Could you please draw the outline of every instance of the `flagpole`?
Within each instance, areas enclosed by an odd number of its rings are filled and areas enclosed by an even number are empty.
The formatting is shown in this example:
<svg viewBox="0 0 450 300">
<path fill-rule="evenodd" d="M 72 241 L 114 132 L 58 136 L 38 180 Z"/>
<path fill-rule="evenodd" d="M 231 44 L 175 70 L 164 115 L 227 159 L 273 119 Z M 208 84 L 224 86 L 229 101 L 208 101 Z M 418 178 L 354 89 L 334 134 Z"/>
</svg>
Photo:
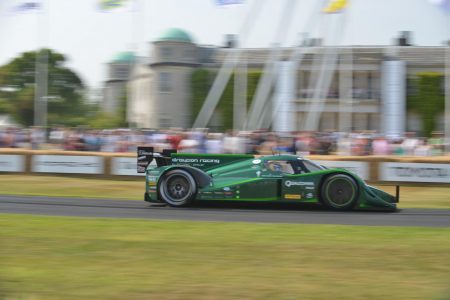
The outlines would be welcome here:
<svg viewBox="0 0 450 300">
<path fill-rule="evenodd" d="M 444 62 L 445 70 L 445 110 L 444 114 L 445 132 L 445 150 L 447 154 L 450 153 L 450 40 L 448 40 L 447 45 L 444 50 L 445 52 L 445 64 Z"/>
<path fill-rule="evenodd" d="M 146 11 L 140 6 L 145 4 L 138 0 L 132 0 L 132 10 L 130 14 L 131 18 L 131 39 L 132 39 L 130 47 L 133 58 L 129 63 L 128 85 L 132 85 L 134 73 L 137 63 L 138 44 L 139 35 L 138 31 L 139 25 L 141 20 L 144 20 L 140 18 L 139 10 L 142 8 L 142 11 Z M 132 91 L 131 87 L 126 89 L 127 98 L 125 110 L 125 121 L 130 129 L 132 126 L 131 121 L 131 115 L 130 108 L 132 104 Z"/>
<path fill-rule="evenodd" d="M 203 128 L 207 126 L 209 121 L 232 74 L 240 59 L 242 49 L 236 48 L 238 49 L 229 49 L 218 72 L 202 106 L 196 117 L 196 118 L 192 126 L 194 128 Z M 260 0 L 254 0 L 238 32 L 238 37 L 240 44 L 240 48 L 244 48 L 244 42 L 248 37 L 255 19 L 256 19 L 264 4 L 264 1 Z"/>
<path fill-rule="evenodd" d="M 273 86 L 275 80 L 278 76 L 278 65 L 275 63 L 280 60 L 283 54 L 282 45 L 286 38 L 287 34 L 286 28 L 288 28 L 295 10 L 296 3 L 295 1 L 287 0 L 283 9 L 280 21 L 277 26 L 274 43 L 264 66 L 263 73 L 259 81 L 255 94 L 253 98 L 248 117 L 246 128 L 252 130 L 260 129 L 263 124 L 264 119 L 268 117 L 264 109 L 267 106 L 269 94 Z"/>
<path fill-rule="evenodd" d="M 248 75 L 247 64 L 247 55 L 244 53 L 241 54 L 241 59 L 236 68 L 234 82 L 233 110 L 233 130 L 243 130 L 244 128 L 245 119 L 247 115 L 247 79 Z"/>
<path fill-rule="evenodd" d="M 46 33 L 46 8 L 48 1 L 41 0 L 42 7 L 40 7 L 41 13 L 37 15 L 37 46 L 35 68 L 35 86 L 34 109 L 34 125 L 39 126 L 44 128 L 47 127 L 47 115 L 48 71 L 48 60 L 49 51 L 45 47 L 47 42 Z"/>
<path fill-rule="evenodd" d="M 352 61 L 352 49 L 350 46 L 346 51 L 342 50 L 342 56 L 343 58 L 340 63 L 339 90 L 339 132 L 351 132 L 352 126 L 351 127 L 352 119 L 352 68 L 353 70 Z"/>
<path fill-rule="evenodd" d="M 41 36 L 41 25 L 42 27 L 41 16 L 36 12 L 36 26 L 37 34 L 35 60 L 35 74 L 34 97 L 34 117 L 33 122 L 34 126 L 40 126 L 40 121 L 39 119 L 40 115 L 40 92 L 41 94 L 40 85 L 40 58 Z"/>
</svg>

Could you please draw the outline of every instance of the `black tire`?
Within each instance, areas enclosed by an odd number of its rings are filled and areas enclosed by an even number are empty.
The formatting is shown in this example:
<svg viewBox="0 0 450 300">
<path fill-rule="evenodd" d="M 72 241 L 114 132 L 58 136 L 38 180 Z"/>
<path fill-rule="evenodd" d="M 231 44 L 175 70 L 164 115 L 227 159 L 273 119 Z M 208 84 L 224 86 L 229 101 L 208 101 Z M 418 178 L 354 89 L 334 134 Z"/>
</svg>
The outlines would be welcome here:
<svg viewBox="0 0 450 300">
<path fill-rule="evenodd" d="M 151 202 L 151 200 L 148 194 L 149 193 L 144 193 L 144 200 L 147 202 Z"/>
<path fill-rule="evenodd" d="M 197 185 L 195 180 L 193 176 L 188 172 L 184 170 L 180 169 L 176 169 L 170 171 L 163 175 L 158 184 L 158 188 L 161 199 L 165 202 L 171 206 L 178 207 L 190 206 L 195 198 L 196 193 L 197 189 Z"/>
<path fill-rule="evenodd" d="M 358 194 L 358 187 L 354 179 L 348 175 L 342 174 L 336 174 L 326 178 L 323 183 L 321 189 L 321 198 L 324 205 L 328 208 L 335 210 L 348 210 L 354 207 L 357 200 Z"/>
</svg>

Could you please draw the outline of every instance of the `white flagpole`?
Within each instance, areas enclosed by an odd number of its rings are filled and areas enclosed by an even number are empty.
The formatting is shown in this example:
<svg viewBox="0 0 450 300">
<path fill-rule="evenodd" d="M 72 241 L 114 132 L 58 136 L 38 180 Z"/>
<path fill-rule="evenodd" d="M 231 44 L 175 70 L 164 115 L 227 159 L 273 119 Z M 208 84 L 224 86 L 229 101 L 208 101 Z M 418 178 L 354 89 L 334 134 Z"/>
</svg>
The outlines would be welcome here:
<svg viewBox="0 0 450 300">
<path fill-rule="evenodd" d="M 247 114 L 247 79 L 248 75 L 247 66 L 247 59 L 246 55 L 242 52 L 242 58 L 237 67 L 235 72 L 234 85 L 233 111 L 233 130 L 242 130 L 244 126 L 245 119 Z"/>
<path fill-rule="evenodd" d="M 353 71 L 352 60 L 352 49 L 350 46 L 346 51 L 342 51 L 342 56 L 343 58 L 340 64 L 339 88 L 340 88 L 339 95 L 339 132 L 352 132 L 352 84 Z"/>
<path fill-rule="evenodd" d="M 297 3 L 291 0 L 287 0 L 278 25 L 276 32 L 274 45 L 266 62 L 261 79 L 259 80 L 256 92 L 253 98 L 249 113 L 246 129 L 255 130 L 261 128 L 263 121 L 267 116 L 264 112 L 265 106 L 271 106 L 268 100 L 269 94 L 273 87 L 275 80 L 278 76 L 278 66 L 277 62 L 282 58 L 283 52 L 282 45 L 287 36 L 289 26 Z"/>
<path fill-rule="evenodd" d="M 34 125 L 43 127 L 44 129 L 47 125 L 47 115 L 48 71 L 48 51 L 44 50 L 47 43 L 47 26 L 46 5 L 48 5 L 48 1 L 41 0 L 39 9 L 42 11 L 37 13 L 37 44 L 35 72 L 35 88 L 34 111 Z"/>
<path fill-rule="evenodd" d="M 450 153 L 450 41 L 449 39 L 447 46 L 444 51 L 445 51 L 445 65 L 444 63 L 445 69 L 445 111 L 444 115 L 445 121 L 445 148 L 446 153 Z"/>
<path fill-rule="evenodd" d="M 192 126 L 194 128 L 203 128 L 207 126 L 210 119 L 231 76 L 240 58 L 241 50 L 239 49 L 230 49 L 224 60 L 224 61 L 216 76 L 212 86 L 209 91 L 207 96 Z M 264 2 L 260 0 L 254 0 L 243 23 L 239 32 L 238 39 L 240 43 L 240 48 L 244 49 L 244 42 L 248 37 L 253 24 L 263 6 Z"/>
<path fill-rule="evenodd" d="M 143 15 L 145 11 L 143 6 L 146 5 L 138 0 L 132 0 L 132 11 L 130 12 L 131 24 L 131 43 L 130 47 L 133 58 L 129 63 L 129 72 L 127 84 L 130 87 L 132 86 L 134 78 L 134 73 L 138 64 L 137 59 L 137 55 L 139 48 L 139 25 L 143 25 L 141 23 L 143 19 L 138 11 L 142 10 Z M 126 89 L 127 100 L 125 106 L 125 120 L 128 124 L 128 128 L 132 126 L 131 122 L 132 118 L 131 107 L 134 105 L 133 100 L 133 93 L 131 87 Z M 139 89 L 139 86 L 136 86 L 136 89 Z"/>
</svg>

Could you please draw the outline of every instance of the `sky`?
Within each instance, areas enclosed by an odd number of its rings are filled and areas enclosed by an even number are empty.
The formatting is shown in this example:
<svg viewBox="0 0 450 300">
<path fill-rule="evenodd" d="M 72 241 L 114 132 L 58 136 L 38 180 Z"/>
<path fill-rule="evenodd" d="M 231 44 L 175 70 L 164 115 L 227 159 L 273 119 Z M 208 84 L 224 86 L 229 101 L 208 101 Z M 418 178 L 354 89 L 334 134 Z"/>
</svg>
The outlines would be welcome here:
<svg viewBox="0 0 450 300">
<path fill-rule="evenodd" d="M 42 13 L 11 13 L 11 8 L 25 0 L 0 0 L 0 65 L 3 65 L 22 52 L 34 50 L 38 47 L 49 47 L 67 56 L 69 67 L 75 70 L 89 88 L 101 88 L 107 78 L 107 64 L 118 52 L 134 50 L 140 56 L 151 56 L 151 41 L 157 39 L 166 29 L 174 27 L 183 29 L 189 33 L 197 44 L 223 46 L 225 34 L 241 34 L 244 22 L 249 17 L 251 21 L 247 35 L 241 37 L 242 47 L 255 48 L 267 47 L 276 43 L 286 46 L 298 45 L 300 33 L 307 32 L 312 36 L 325 35 L 325 43 L 344 45 L 390 45 L 400 31 L 412 31 L 412 44 L 420 46 L 441 46 L 444 40 L 450 39 L 450 12 L 445 12 L 428 0 L 351 0 L 345 15 L 323 15 L 320 10 L 328 0 L 243 0 L 243 4 L 223 7 L 216 4 L 216 0 L 134 0 L 137 9 L 105 13 L 98 9 L 98 0 L 43 0 L 45 9 Z M 339 23 L 344 27 L 341 39 L 336 33 Z"/>
</svg>

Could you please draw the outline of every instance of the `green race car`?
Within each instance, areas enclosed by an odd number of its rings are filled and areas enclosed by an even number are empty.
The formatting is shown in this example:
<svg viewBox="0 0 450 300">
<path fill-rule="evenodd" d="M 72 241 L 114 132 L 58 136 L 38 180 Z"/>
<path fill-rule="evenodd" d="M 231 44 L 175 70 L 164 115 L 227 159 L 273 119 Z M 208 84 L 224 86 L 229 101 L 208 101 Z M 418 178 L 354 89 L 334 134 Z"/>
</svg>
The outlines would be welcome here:
<svg viewBox="0 0 450 300">
<path fill-rule="evenodd" d="M 372 210 L 395 211 L 398 200 L 398 186 L 396 197 L 368 185 L 356 175 L 344 169 L 329 169 L 304 158 L 292 155 L 278 155 L 266 156 L 242 155 L 194 154 L 178 153 L 172 150 L 165 150 L 161 153 L 154 153 L 152 147 L 138 147 L 138 172 L 146 173 L 146 182 L 145 201 L 156 203 L 166 203 L 171 206 L 178 207 L 189 206 L 195 201 L 210 200 L 297 203 L 314 203 L 333 210 Z M 156 159 L 156 166 L 150 163 Z"/>
</svg>

